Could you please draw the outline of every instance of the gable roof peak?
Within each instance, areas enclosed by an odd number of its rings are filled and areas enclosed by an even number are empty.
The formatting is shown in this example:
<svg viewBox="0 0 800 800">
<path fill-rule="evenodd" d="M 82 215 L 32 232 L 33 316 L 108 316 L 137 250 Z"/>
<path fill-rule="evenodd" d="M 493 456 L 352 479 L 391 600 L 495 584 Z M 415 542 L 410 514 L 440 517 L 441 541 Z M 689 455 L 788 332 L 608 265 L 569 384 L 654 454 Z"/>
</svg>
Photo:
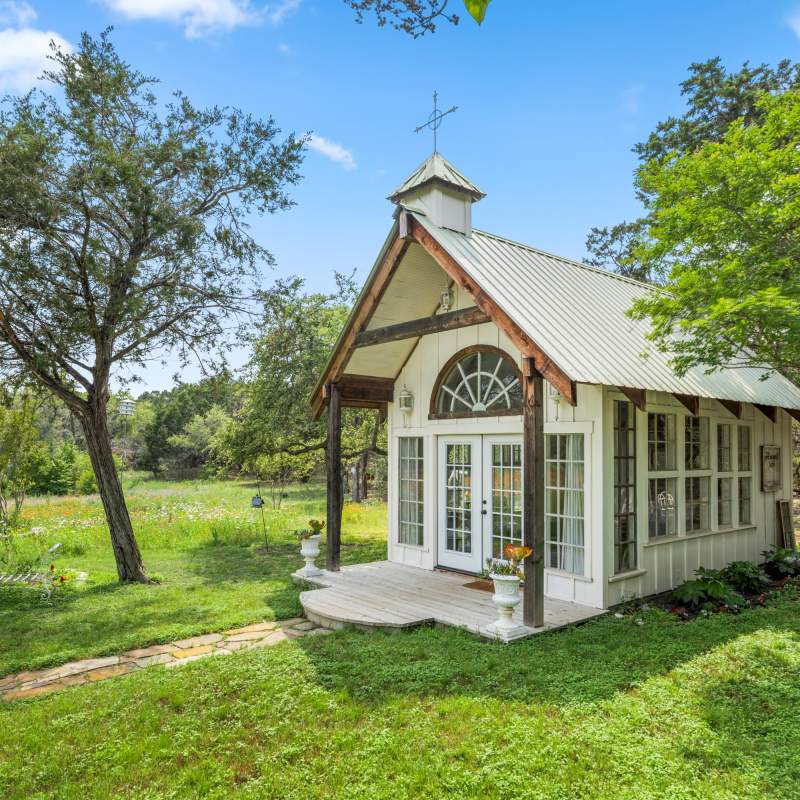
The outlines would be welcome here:
<svg viewBox="0 0 800 800">
<path fill-rule="evenodd" d="M 436 183 L 443 184 L 458 192 L 469 195 L 472 203 L 480 200 L 486 195 L 438 152 L 434 152 L 389 196 L 389 200 L 398 204 L 407 194 L 427 184 Z"/>
</svg>

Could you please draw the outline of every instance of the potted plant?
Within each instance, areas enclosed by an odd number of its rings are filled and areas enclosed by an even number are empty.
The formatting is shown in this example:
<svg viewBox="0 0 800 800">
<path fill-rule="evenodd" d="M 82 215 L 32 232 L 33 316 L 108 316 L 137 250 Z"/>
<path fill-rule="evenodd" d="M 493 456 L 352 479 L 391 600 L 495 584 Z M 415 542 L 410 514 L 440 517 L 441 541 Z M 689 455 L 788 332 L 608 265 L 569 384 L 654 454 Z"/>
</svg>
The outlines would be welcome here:
<svg viewBox="0 0 800 800">
<path fill-rule="evenodd" d="M 512 619 L 513 611 L 520 601 L 520 585 L 523 577 L 521 565 L 523 560 L 532 554 L 531 548 L 509 544 L 503 549 L 503 559 L 493 558 L 487 559 L 487 569 L 489 577 L 492 581 L 494 586 L 493 602 L 498 608 L 499 618 L 486 628 L 489 632 L 506 641 L 514 638 L 527 629 L 514 623 Z"/>
<path fill-rule="evenodd" d="M 308 528 L 298 532 L 301 546 L 301 554 L 305 561 L 305 566 L 295 574 L 304 577 L 309 577 L 321 575 L 323 571 L 316 567 L 316 558 L 319 557 L 321 534 L 326 522 L 314 519 L 308 521 Z"/>
</svg>

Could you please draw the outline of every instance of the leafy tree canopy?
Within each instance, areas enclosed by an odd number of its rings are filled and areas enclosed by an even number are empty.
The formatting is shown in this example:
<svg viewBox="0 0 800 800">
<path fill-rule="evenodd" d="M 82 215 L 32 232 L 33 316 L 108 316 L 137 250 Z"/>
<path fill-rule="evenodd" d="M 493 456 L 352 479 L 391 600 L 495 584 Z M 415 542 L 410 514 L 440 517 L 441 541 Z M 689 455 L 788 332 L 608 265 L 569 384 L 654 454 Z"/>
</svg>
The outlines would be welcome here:
<svg viewBox="0 0 800 800">
<path fill-rule="evenodd" d="M 691 64 L 689 76 L 681 85 L 681 93 L 686 99 L 686 111 L 681 117 L 669 117 L 658 124 L 646 141 L 636 144 L 633 148 L 642 165 L 652 160 L 660 161 L 673 155 L 691 153 L 709 142 L 721 142 L 732 123 L 742 119 L 746 125 L 760 121 L 764 112 L 758 100 L 764 94 L 780 94 L 800 87 L 800 66 L 784 59 L 774 68 L 764 64 L 752 67 L 746 62 L 738 72 L 727 72 L 718 56 L 705 62 Z M 649 232 L 647 217 L 607 227 L 592 227 L 585 245 L 590 255 L 586 260 L 591 265 L 647 282 L 662 283 L 669 271 L 669 262 L 649 258 L 646 264 L 640 261 L 637 252 L 647 244 Z M 652 190 L 636 179 L 635 189 L 647 212 Z"/>
<path fill-rule="evenodd" d="M 644 267 L 669 261 L 673 264 L 666 286 L 668 292 L 657 292 L 635 304 L 634 314 L 652 320 L 652 338 L 662 347 L 674 353 L 674 365 L 680 375 L 695 364 L 715 368 L 733 368 L 744 365 L 779 369 L 794 377 L 800 376 L 800 191 L 800 92 L 794 90 L 775 95 L 765 94 L 758 100 L 750 120 L 743 118 L 729 124 L 720 141 L 710 141 L 683 153 L 677 150 L 663 157 L 652 158 L 639 169 L 636 181 L 650 200 L 649 238 L 635 252 Z"/>
<path fill-rule="evenodd" d="M 458 14 L 452 11 L 448 0 L 344 0 L 356 13 L 356 20 L 361 24 L 368 13 L 374 15 L 380 28 L 388 24 L 394 28 L 417 38 L 427 33 L 435 32 L 437 23 L 444 22 L 457 25 L 460 20 Z M 491 0 L 463 0 L 466 11 L 478 24 L 482 23 Z"/>
</svg>

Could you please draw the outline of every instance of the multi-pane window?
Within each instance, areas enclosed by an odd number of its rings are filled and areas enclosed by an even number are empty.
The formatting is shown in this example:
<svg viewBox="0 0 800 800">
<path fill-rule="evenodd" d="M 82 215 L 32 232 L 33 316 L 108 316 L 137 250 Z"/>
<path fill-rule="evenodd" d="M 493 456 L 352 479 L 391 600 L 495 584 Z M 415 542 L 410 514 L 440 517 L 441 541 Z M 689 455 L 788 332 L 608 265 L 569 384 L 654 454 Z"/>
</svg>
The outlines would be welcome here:
<svg viewBox="0 0 800 800">
<path fill-rule="evenodd" d="M 491 476 L 492 486 L 492 554 L 494 558 L 501 558 L 506 544 L 522 544 L 522 475 L 521 444 L 493 444 L 491 448 L 492 454 Z"/>
<path fill-rule="evenodd" d="M 650 478 L 648 485 L 648 534 L 651 539 L 667 536 L 677 535 L 676 478 Z"/>
<path fill-rule="evenodd" d="M 473 501 L 472 486 L 473 477 L 472 460 L 472 445 L 466 444 L 446 444 L 446 550 L 462 553 L 472 553 L 472 505 Z"/>
<path fill-rule="evenodd" d="M 398 541 L 404 544 L 423 545 L 423 440 L 419 437 L 400 437 L 399 442 L 399 522 Z"/>
<path fill-rule="evenodd" d="M 665 471 L 674 470 L 676 465 L 675 456 L 675 432 L 676 418 L 675 414 L 651 413 L 648 416 L 648 470 L 653 471 Z"/>
<path fill-rule="evenodd" d="M 710 526 L 709 515 L 709 478 L 693 476 L 685 479 L 686 528 L 686 533 L 708 530 Z"/>
<path fill-rule="evenodd" d="M 731 472 L 732 466 L 731 424 L 721 423 L 717 425 L 717 471 L 725 473 Z"/>
<path fill-rule="evenodd" d="M 631 402 L 618 400 L 614 402 L 614 526 L 615 572 L 619 573 L 635 569 L 637 564 L 636 541 L 636 451 L 635 444 L 636 424 L 635 407 Z"/>
<path fill-rule="evenodd" d="M 752 524 L 751 496 L 752 490 L 752 478 L 749 476 L 739 476 L 738 481 L 739 506 L 738 519 L 740 525 Z"/>
<path fill-rule="evenodd" d="M 730 526 L 732 523 L 732 493 L 733 477 L 717 478 L 717 522 L 719 527 Z"/>
<path fill-rule="evenodd" d="M 741 472 L 749 472 L 752 470 L 751 459 L 751 429 L 749 426 L 741 425 L 738 428 L 738 457 L 737 455 L 738 469 Z"/>
<path fill-rule="evenodd" d="M 545 519 L 546 525 L 546 567 L 584 575 L 584 434 L 548 434 L 546 438 Z"/>
<path fill-rule="evenodd" d="M 709 451 L 709 421 L 707 417 L 686 416 L 685 421 L 685 470 L 705 470 L 710 468 Z"/>
</svg>

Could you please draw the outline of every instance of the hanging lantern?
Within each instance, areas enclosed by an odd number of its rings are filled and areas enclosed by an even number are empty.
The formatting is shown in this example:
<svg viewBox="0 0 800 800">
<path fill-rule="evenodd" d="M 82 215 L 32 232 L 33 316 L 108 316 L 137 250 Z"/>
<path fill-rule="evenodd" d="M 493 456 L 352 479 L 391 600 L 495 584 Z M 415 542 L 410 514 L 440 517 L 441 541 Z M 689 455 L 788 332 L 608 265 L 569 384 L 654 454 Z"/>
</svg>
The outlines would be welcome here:
<svg viewBox="0 0 800 800">
<path fill-rule="evenodd" d="M 405 414 L 409 414 L 413 411 L 414 403 L 414 397 L 412 392 L 404 385 L 398 396 L 398 408 Z"/>
</svg>

